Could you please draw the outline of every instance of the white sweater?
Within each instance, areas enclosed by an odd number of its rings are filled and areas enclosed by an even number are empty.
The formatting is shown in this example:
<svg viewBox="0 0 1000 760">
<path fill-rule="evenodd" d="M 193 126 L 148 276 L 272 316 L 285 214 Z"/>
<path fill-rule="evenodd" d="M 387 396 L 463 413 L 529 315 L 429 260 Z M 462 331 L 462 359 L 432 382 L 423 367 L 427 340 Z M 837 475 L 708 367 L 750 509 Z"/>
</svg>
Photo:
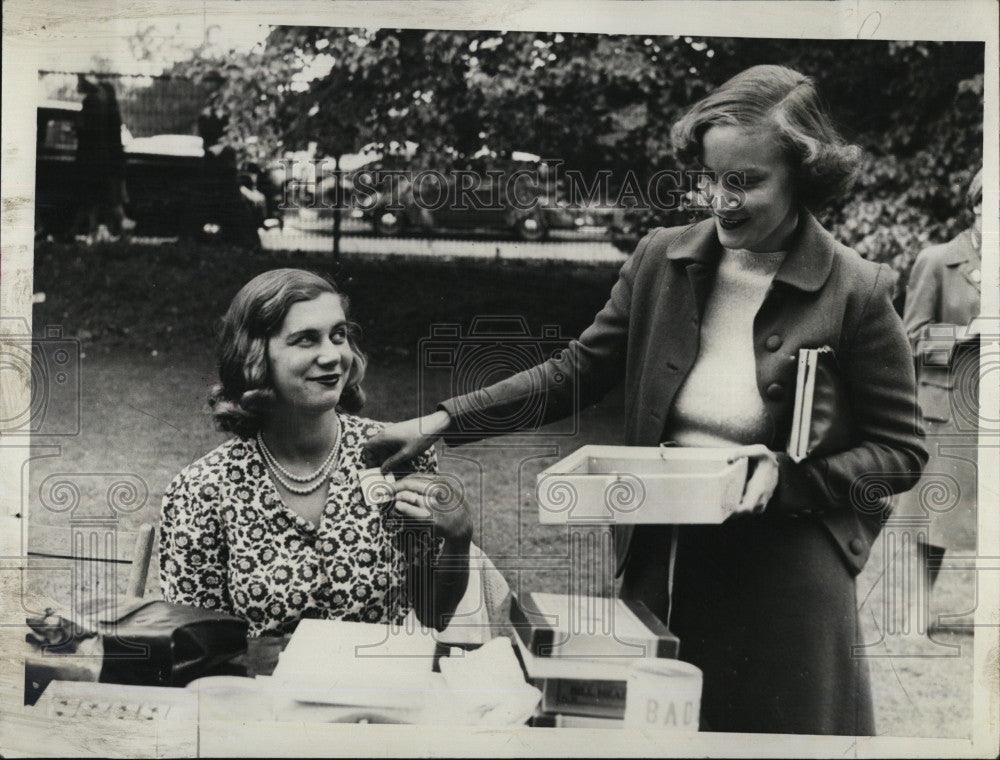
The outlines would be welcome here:
<svg viewBox="0 0 1000 760">
<path fill-rule="evenodd" d="M 665 438 L 683 446 L 723 446 L 765 442 L 770 431 L 768 416 L 757 386 L 755 357 L 753 345 L 753 320 L 765 297 L 768 288 L 784 257 L 786 252 L 756 253 L 739 249 L 725 249 L 718 270 L 715 283 L 707 301 L 701 324 L 699 352 L 694 365 L 677 395 L 666 424 Z"/>
</svg>

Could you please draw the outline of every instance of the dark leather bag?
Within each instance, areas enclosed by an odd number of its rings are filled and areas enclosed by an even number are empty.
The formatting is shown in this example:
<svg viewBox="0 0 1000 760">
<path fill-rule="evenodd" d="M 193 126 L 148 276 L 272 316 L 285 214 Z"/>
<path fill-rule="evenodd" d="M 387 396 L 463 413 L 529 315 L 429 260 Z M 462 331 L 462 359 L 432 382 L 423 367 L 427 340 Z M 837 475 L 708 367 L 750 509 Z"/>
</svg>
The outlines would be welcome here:
<svg viewBox="0 0 1000 760">
<path fill-rule="evenodd" d="M 219 666 L 246 652 L 248 625 L 244 619 L 232 615 L 196 607 L 155 600 L 136 600 L 109 605 L 98 615 L 98 625 L 105 653 L 99 681 L 125 684 L 183 686 L 192 680 L 206 675 Z"/>
</svg>

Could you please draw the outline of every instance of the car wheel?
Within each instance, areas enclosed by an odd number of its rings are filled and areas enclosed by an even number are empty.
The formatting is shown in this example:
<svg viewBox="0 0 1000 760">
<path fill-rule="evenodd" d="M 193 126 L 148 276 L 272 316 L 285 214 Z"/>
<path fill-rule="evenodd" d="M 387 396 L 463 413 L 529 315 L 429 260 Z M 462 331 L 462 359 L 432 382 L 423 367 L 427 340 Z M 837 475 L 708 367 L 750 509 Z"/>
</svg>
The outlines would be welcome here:
<svg viewBox="0 0 1000 760">
<path fill-rule="evenodd" d="M 532 242 L 544 240 L 547 235 L 547 229 L 540 218 L 533 216 L 527 216 L 518 220 L 515 226 L 515 234 L 520 240 Z"/>
<path fill-rule="evenodd" d="M 402 230 L 404 225 L 401 213 L 385 209 L 378 212 L 374 221 L 374 228 L 376 233 L 381 236 L 394 236 L 399 234 Z"/>
</svg>

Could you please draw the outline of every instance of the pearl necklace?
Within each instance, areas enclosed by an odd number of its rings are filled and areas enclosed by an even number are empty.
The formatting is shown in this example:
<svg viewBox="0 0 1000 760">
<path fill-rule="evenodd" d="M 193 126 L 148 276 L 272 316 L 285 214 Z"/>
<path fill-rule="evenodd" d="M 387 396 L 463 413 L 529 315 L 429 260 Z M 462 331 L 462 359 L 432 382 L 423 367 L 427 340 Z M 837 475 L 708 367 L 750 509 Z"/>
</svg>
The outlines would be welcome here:
<svg viewBox="0 0 1000 760">
<path fill-rule="evenodd" d="M 270 451 L 263 440 L 262 433 L 258 431 L 256 439 L 260 451 L 266 463 L 277 481 L 290 492 L 301 495 L 307 495 L 318 489 L 330 475 L 330 471 L 338 456 L 340 447 L 341 437 L 339 418 L 336 418 L 335 441 L 328 456 L 316 471 L 306 476 L 297 476 L 282 466 L 275 456 Z M 308 484 L 303 487 L 297 486 L 293 483 Z"/>
</svg>

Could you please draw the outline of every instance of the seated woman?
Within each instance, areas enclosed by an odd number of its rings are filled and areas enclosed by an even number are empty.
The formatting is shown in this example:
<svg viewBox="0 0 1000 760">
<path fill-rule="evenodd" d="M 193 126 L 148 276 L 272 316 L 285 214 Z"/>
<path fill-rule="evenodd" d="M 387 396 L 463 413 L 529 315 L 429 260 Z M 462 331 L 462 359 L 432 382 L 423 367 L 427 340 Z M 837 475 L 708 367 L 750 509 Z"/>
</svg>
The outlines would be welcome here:
<svg viewBox="0 0 1000 760">
<path fill-rule="evenodd" d="M 383 426 L 352 414 L 362 408 L 366 361 L 356 342 L 357 327 L 348 319 L 348 301 L 330 281 L 299 269 L 278 269 L 256 276 L 236 295 L 223 319 L 219 348 L 219 383 L 209 400 L 218 427 L 234 436 L 175 476 L 162 503 L 160 573 L 164 600 L 230 612 L 247 619 L 251 636 L 289 633 L 303 617 L 381 623 L 400 622 L 412 607 L 422 623 L 442 630 L 466 589 L 472 522 L 466 505 L 436 472 L 433 451 L 413 461 L 413 473 L 395 482 L 395 501 L 365 498 L 358 474 L 365 466 L 361 446 Z"/>
</svg>

